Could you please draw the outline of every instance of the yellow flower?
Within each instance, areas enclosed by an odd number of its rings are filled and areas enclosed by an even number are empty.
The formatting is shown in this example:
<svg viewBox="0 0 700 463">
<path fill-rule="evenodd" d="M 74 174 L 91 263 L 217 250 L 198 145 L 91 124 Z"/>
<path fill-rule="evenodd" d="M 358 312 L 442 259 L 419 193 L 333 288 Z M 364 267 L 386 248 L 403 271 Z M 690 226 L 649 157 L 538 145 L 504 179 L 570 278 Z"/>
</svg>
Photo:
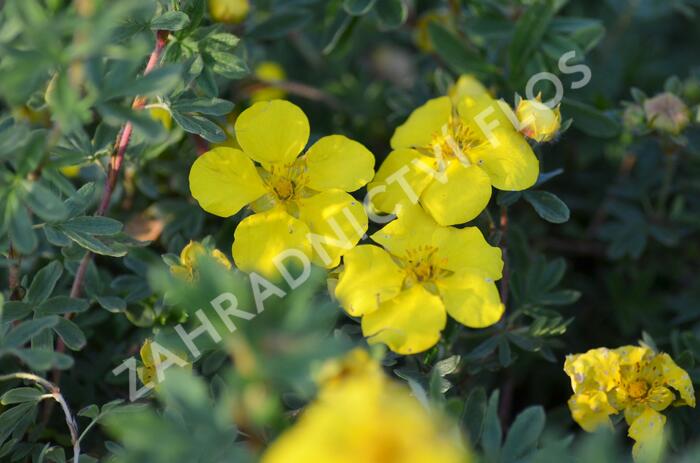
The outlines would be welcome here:
<svg viewBox="0 0 700 463">
<path fill-rule="evenodd" d="M 538 160 L 524 137 L 515 129 L 514 124 L 503 107 L 505 103 L 494 100 L 480 83 L 470 76 L 463 76 L 448 96 L 432 99 L 414 111 L 404 123 L 396 129 L 391 140 L 392 151 L 379 169 L 374 181 L 369 187 L 373 205 L 378 211 L 390 213 L 402 202 L 419 202 L 440 225 L 454 225 L 474 219 L 488 204 L 493 186 L 499 189 L 517 191 L 529 188 L 537 179 L 539 171 Z"/>
<path fill-rule="evenodd" d="M 516 109 L 517 118 L 520 123 L 521 132 L 526 136 L 538 142 L 544 142 L 549 141 L 556 136 L 561 126 L 561 116 L 559 107 L 552 109 L 541 102 L 541 98 L 538 94 L 537 98 L 529 100 L 521 100 Z"/>
<path fill-rule="evenodd" d="M 159 354 L 157 359 L 153 353 L 152 346 L 153 342 L 149 339 L 146 339 L 140 350 L 140 356 L 142 365 L 137 368 L 137 374 L 143 385 L 154 384 L 157 389 L 159 381 L 157 369 L 169 359 L 164 354 Z M 186 354 L 173 352 L 172 354 L 177 356 L 181 362 L 185 362 L 187 358 Z M 189 362 L 186 365 L 182 366 L 175 364 L 176 367 L 191 370 L 192 366 Z"/>
<path fill-rule="evenodd" d="M 213 21 L 233 24 L 241 23 L 246 17 L 250 8 L 249 0 L 209 0 L 209 11 Z"/>
<path fill-rule="evenodd" d="M 405 387 L 390 380 L 384 375 L 376 361 L 371 360 L 365 351 L 359 350 L 349 354 L 355 357 L 353 363 L 366 363 L 365 367 L 356 372 L 351 372 L 339 379 L 330 386 L 322 386 L 317 399 L 307 406 L 296 423 L 270 446 L 262 457 L 261 463 L 300 463 L 313 462 L 336 463 L 386 463 L 391 462 L 414 463 L 468 463 L 472 461 L 458 434 L 441 419 L 430 414 L 409 392 Z"/>
<path fill-rule="evenodd" d="M 585 353 L 568 356 L 563 369 L 570 378 L 574 395 L 568 400 L 573 419 L 587 431 L 592 431 L 601 426 L 612 426 L 609 416 L 623 411 L 629 427 L 628 435 L 634 440 L 633 457 L 654 460 L 660 449 L 666 417 L 659 412 L 672 404 L 677 406 L 684 405 L 695 407 L 695 395 L 692 383 L 687 373 L 675 364 L 668 354 L 654 352 L 648 347 L 625 346 L 616 349 L 598 348 Z"/>
<path fill-rule="evenodd" d="M 273 84 L 286 80 L 286 74 L 284 70 L 278 63 L 271 61 L 263 61 L 256 66 L 254 70 L 254 76 L 267 86 L 252 91 L 250 98 L 252 102 L 258 102 L 284 98 L 287 92 Z"/>
<path fill-rule="evenodd" d="M 149 111 L 150 118 L 161 123 L 165 129 L 170 130 L 172 126 L 172 116 L 168 110 L 160 107 L 151 107 Z"/>
<path fill-rule="evenodd" d="M 198 258 L 203 255 L 208 255 L 227 269 L 231 269 L 231 264 L 225 255 L 217 249 L 209 251 L 200 243 L 191 240 L 182 250 L 180 254 L 180 265 L 174 265 L 170 267 L 171 273 L 188 281 L 192 281 L 196 278 L 197 272 L 196 266 Z"/>
<path fill-rule="evenodd" d="M 223 217 L 230 217 L 249 204 L 256 213 L 241 221 L 235 232 L 232 252 L 236 266 L 245 271 L 256 271 L 267 277 L 279 276 L 274 259 L 286 251 L 295 250 L 311 258 L 314 263 L 330 268 L 338 265 L 341 256 L 355 245 L 366 231 L 368 219 L 363 205 L 349 194 L 365 185 L 373 177 L 374 157 L 362 144 L 340 135 L 321 137 L 299 158 L 309 138 L 309 122 L 302 110 L 288 101 L 274 100 L 255 104 L 241 113 L 235 123 L 236 139 L 242 149 L 216 148 L 200 156 L 192 166 L 189 178 L 191 193 L 205 211 Z"/>
<path fill-rule="evenodd" d="M 493 325 L 501 318 L 504 308 L 494 281 L 500 279 L 503 266 L 500 249 L 489 245 L 476 227 L 457 228 L 440 226 L 418 206 L 401 207 L 397 219 L 371 236 L 373 240 L 383 246 L 361 245 L 346 254 L 335 293 L 342 306 L 352 316 L 362 316 L 362 333 L 373 343 L 385 343 L 392 351 L 402 354 L 414 354 L 425 350 L 436 344 L 445 325 L 447 313 L 462 324 L 476 329 Z"/>
<path fill-rule="evenodd" d="M 74 178 L 78 176 L 81 170 L 81 166 L 79 165 L 67 165 L 69 166 L 65 166 L 59 167 L 59 171 L 65 176 L 69 178 Z"/>
</svg>

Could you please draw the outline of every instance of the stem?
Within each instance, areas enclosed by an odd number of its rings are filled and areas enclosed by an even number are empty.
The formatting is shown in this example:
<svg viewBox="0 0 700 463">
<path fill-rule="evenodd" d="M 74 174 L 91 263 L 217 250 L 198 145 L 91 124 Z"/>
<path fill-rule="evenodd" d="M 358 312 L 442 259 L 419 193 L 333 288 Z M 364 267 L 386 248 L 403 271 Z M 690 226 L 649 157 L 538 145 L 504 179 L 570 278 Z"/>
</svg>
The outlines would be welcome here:
<svg viewBox="0 0 700 463">
<path fill-rule="evenodd" d="M 20 285 L 20 274 L 21 256 L 15 250 L 10 243 L 8 254 L 8 258 L 10 261 L 8 272 L 8 286 L 10 294 L 10 300 L 20 300 L 22 297 L 22 291 Z"/>
<path fill-rule="evenodd" d="M 78 426 L 76 421 L 72 414 L 68 405 L 58 387 L 54 384 L 39 376 L 30 373 L 19 372 L 15 373 L 0 375 L 0 381 L 4 381 L 18 379 L 32 381 L 44 388 L 44 389 L 50 393 L 41 397 L 46 398 L 50 397 L 60 404 L 65 416 L 65 420 L 70 432 L 73 449 L 73 462 L 78 463 L 80 454 L 80 443 L 78 435 Z"/>
<path fill-rule="evenodd" d="M 115 146 L 116 148 L 111 157 L 107 180 L 99 206 L 95 214 L 97 216 L 103 216 L 108 210 L 112 195 L 117 182 L 125 154 L 128 147 L 133 128 L 132 122 L 126 122 L 120 131 Z M 156 31 L 156 41 L 154 49 L 150 56 L 143 74 L 147 74 L 155 68 L 159 61 L 163 50 L 167 43 L 168 31 Z M 92 253 L 88 251 L 80 262 L 71 290 L 70 297 L 75 298 L 80 297 L 82 285 L 87 269 L 92 258 Z M 145 106 L 146 98 L 138 96 L 133 100 L 132 109 L 141 109 Z"/>
<path fill-rule="evenodd" d="M 507 207 L 501 207 L 500 225 L 502 234 L 501 243 L 502 257 L 504 262 L 503 273 L 503 277 L 501 281 L 501 289 L 500 293 L 502 304 L 506 307 L 508 298 L 510 273 L 508 256 L 507 253 L 507 244 L 508 222 Z"/>
<path fill-rule="evenodd" d="M 671 187 L 678 164 L 678 159 L 677 150 L 673 149 L 666 151 L 666 166 L 657 205 L 657 209 L 658 215 L 662 217 L 665 213 L 666 205 L 669 196 L 671 192 Z"/>
</svg>

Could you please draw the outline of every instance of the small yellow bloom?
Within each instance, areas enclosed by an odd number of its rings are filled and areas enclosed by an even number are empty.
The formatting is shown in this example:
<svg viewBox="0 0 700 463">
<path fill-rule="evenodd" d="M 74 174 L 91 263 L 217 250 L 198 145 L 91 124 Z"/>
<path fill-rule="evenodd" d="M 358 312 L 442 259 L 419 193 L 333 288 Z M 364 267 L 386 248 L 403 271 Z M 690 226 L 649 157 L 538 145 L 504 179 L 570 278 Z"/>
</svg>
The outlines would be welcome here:
<svg viewBox="0 0 700 463">
<path fill-rule="evenodd" d="M 191 240 L 182 250 L 180 254 L 180 265 L 174 265 L 170 267 L 171 273 L 188 281 L 192 281 L 196 279 L 197 273 L 197 262 L 200 257 L 207 254 L 217 262 L 229 270 L 231 265 L 228 259 L 222 252 L 217 249 L 209 251 L 200 243 Z"/>
<path fill-rule="evenodd" d="M 149 114 L 152 119 L 161 123 L 165 129 L 170 130 L 172 126 L 172 116 L 168 110 L 160 107 L 153 107 L 149 109 Z"/>
<path fill-rule="evenodd" d="M 263 88 L 252 90 L 250 98 L 252 102 L 267 101 L 277 99 L 282 99 L 286 96 L 286 92 L 273 84 L 286 80 L 286 74 L 283 68 L 278 63 L 271 61 L 263 61 L 256 66 L 254 70 L 255 77 L 267 85 Z"/>
<path fill-rule="evenodd" d="M 311 258 L 314 263 L 329 268 L 337 266 L 342 255 L 354 246 L 367 230 L 368 219 L 363 205 L 349 194 L 365 185 L 373 177 L 374 157 L 362 144 L 340 135 L 321 137 L 299 158 L 307 143 L 310 131 L 308 120 L 301 109 L 288 101 L 274 100 L 267 102 L 259 102 L 242 112 L 235 122 L 236 139 L 242 149 L 216 148 L 200 156 L 192 166 L 189 178 L 191 193 L 205 211 L 224 217 L 230 217 L 249 204 L 255 213 L 241 221 L 235 232 L 232 252 L 236 266 L 245 271 L 255 271 L 267 277 L 277 277 L 279 273 L 274 259 L 286 251 L 296 250 Z"/>
<path fill-rule="evenodd" d="M 695 395 L 692 383 L 687 373 L 675 364 L 668 354 L 654 352 L 648 347 L 625 346 L 616 349 L 598 348 L 585 353 L 568 356 L 564 366 L 565 371 L 570 378 L 574 395 L 568 400 L 573 419 L 587 431 L 593 431 L 601 426 L 612 426 L 609 416 L 623 411 L 629 427 L 628 435 L 635 440 L 633 455 L 636 459 L 655 460 L 660 450 L 666 418 L 659 412 L 672 405 L 688 405 L 695 408 Z"/>
<path fill-rule="evenodd" d="M 407 201 L 419 203 L 440 225 L 452 225 L 466 222 L 478 216 L 488 204 L 492 193 L 492 186 L 502 190 L 517 191 L 527 189 L 536 182 L 539 171 L 538 160 L 524 137 L 516 130 L 513 122 L 503 107 L 504 103 L 494 100 L 477 80 L 470 76 L 463 76 L 448 96 L 432 99 L 414 111 L 404 123 L 396 129 L 391 140 L 392 151 L 379 169 L 374 181 L 368 186 L 374 208 L 380 212 L 393 213 L 398 205 Z"/>
<path fill-rule="evenodd" d="M 409 392 L 405 387 L 388 379 L 382 372 L 376 361 L 371 360 L 366 351 L 358 350 L 350 353 L 354 358 L 351 363 L 365 366 L 348 372 L 330 385 L 322 385 L 317 399 L 305 409 L 296 423 L 273 443 L 262 456 L 261 463 L 303 463 L 312 462 L 335 463 L 384 463 L 391 462 L 414 463 L 470 463 L 472 459 L 455 430 L 450 428 L 444 420 L 428 412 Z"/>
<path fill-rule="evenodd" d="M 74 178 L 78 176 L 81 170 L 81 166 L 79 165 L 68 165 L 70 166 L 65 166 L 59 167 L 59 171 L 65 176 L 68 178 Z"/>
<path fill-rule="evenodd" d="M 351 316 L 362 317 L 362 331 L 371 343 L 385 343 L 392 351 L 402 354 L 414 354 L 428 349 L 437 343 L 445 326 L 448 313 L 461 324 L 474 328 L 483 328 L 494 324 L 501 318 L 504 308 L 494 281 L 500 279 L 503 266 L 500 249 L 489 245 L 476 227 L 457 228 L 440 226 L 418 206 L 401 207 L 397 219 L 372 235 L 372 239 L 383 247 L 372 245 L 360 245 L 346 254 L 335 293 L 342 306 Z"/>
<path fill-rule="evenodd" d="M 209 0 L 209 11 L 211 16 L 214 21 L 219 22 L 233 24 L 237 24 L 243 21 L 249 12 L 250 6 L 249 0 Z"/>
<path fill-rule="evenodd" d="M 561 116 L 559 106 L 553 109 L 541 102 L 541 98 L 539 97 L 529 100 L 521 100 L 516 109 L 517 118 L 520 123 L 520 130 L 526 136 L 538 142 L 544 142 L 549 141 L 556 136 L 561 126 Z"/>
<path fill-rule="evenodd" d="M 157 358 L 153 353 L 152 347 L 153 341 L 149 339 L 146 339 L 140 350 L 140 356 L 142 365 L 137 368 L 137 374 L 143 385 L 154 384 L 157 389 L 159 381 L 157 369 L 163 366 L 163 364 L 169 359 L 162 354 L 159 354 Z M 192 366 L 190 363 L 186 363 L 187 355 L 179 352 L 175 353 L 171 353 L 179 358 L 179 363 L 183 363 L 183 365 L 179 365 L 175 364 L 174 366 L 178 368 L 184 368 L 191 371 Z"/>
</svg>

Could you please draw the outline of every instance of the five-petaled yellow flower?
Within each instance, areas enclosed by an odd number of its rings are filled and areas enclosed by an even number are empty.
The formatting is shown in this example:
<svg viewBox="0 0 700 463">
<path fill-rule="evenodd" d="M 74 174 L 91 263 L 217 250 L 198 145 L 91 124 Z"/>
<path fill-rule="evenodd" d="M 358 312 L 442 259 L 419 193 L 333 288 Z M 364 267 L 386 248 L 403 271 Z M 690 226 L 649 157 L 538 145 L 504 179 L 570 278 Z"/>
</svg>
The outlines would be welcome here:
<svg viewBox="0 0 700 463">
<path fill-rule="evenodd" d="M 217 249 L 209 251 L 200 242 L 190 241 L 182 250 L 180 254 L 180 264 L 170 266 L 170 270 L 173 275 L 180 277 L 190 282 L 195 280 L 197 275 L 197 270 L 196 266 L 198 258 L 204 255 L 208 255 L 223 266 L 230 269 L 231 265 L 227 257 L 222 252 Z"/>
<path fill-rule="evenodd" d="M 362 332 L 373 343 L 385 343 L 393 351 L 402 354 L 414 354 L 425 350 L 436 344 L 446 323 L 447 313 L 459 322 L 469 327 L 480 328 L 492 325 L 501 318 L 504 308 L 494 281 L 500 279 L 503 266 L 500 249 L 489 245 L 477 227 L 456 228 L 440 226 L 418 206 L 402 206 L 398 212 L 398 218 L 372 235 L 372 239 L 383 247 L 372 245 L 360 245 L 346 254 L 335 293 L 342 306 L 352 316 L 362 316 Z"/>
<path fill-rule="evenodd" d="M 590 350 L 586 353 L 568 356 L 563 369 L 570 378 L 574 394 L 568 402 L 574 420 L 586 431 L 592 431 L 601 426 L 611 426 L 610 415 L 624 411 L 624 415 L 629 427 L 628 435 L 636 441 L 633 448 L 633 457 L 654 460 L 660 449 L 666 417 L 659 412 L 672 405 L 688 405 L 695 408 L 696 399 L 692 383 L 686 371 L 676 365 L 668 354 L 656 353 L 646 346 L 625 346 L 615 349 L 600 348 Z"/>
<path fill-rule="evenodd" d="M 419 202 L 440 225 L 451 225 L 463 223 L 473 219 L 485 209 L 492 194 L 492 185 L 498 189 L 517 191 L 527 189 L 536 182 L 539 172 L 538 160 L 525 138 L 516 129 L 517 121 L 512 121 L 512 110 L 504 108 L 505 103 L 494 100 L 480 83 L 470 76 L 462 76 L 449 96 L 432 99 L 414 111 L 404 123 L 397 128 L 391 140 L 392 151 L 379 169 L 374 181 L 368 186 L 373 205 L 378 211 L 390 213 L 402 202 Z"/>
<path fill-rule="evenodd" d="M 218 147 L 198 157 L 191 169 L 189 178 L 191 193 L 205 211 L 224 217 L 230 217 L 249 204 L 255 213 L 241 221 L 235 232 L 232 252 L 235 263 L 242 271 L 255 271 L 267 277 L 275 277 L 279 274 L 275 264 L 286 251 L 296 250 L 311 258 L 312 262 L 327 268 L 337 266 L 342 255 L 354 246 L 366 232 L 368 219 L 362 203 L 347 193 L 363 187 L 373 177 L 374 157 L 363 145 L 342 135 L 333 135 L 320 138 L 299 158 L 309 139 L 309 122 L 302 110 L 288 101 L 274 100 L 255 104 L 241 113 L 235 121 L 235 135 L 241 149 Z"/>
<path fill-rule="evenodd" d="M 409 392 L 405 387 L 387 378 L 376 361 L 371 359 L 365 350 L 357 350 L 350 353 L 345 361 L 335 361 L 332 370 L 337 370 L 337 374 L 321 383 L 318 397 L 302 413 L 297 422 L 271 445 L 262 457 L 261 463 L 303 463 L 312 462 L 335 463 L 384 463 L 391 462 L 414 463 L 468 463 L 472 461 L 459 436 L 444 420 L 429 413 Z"/>
</svg>

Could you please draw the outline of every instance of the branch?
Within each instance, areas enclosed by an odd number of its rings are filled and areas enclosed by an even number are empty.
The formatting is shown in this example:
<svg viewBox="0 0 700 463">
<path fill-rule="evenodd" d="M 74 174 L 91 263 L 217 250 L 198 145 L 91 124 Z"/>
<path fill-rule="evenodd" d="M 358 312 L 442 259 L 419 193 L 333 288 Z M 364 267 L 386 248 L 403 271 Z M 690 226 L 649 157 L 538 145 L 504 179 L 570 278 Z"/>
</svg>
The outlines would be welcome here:
<svg viewBox="0 0 700 463">
<path fill-rule="evenodd" d="M 73 449 L 73 462 L 78 463 L 80 454 L 80 443 L 78 435 L 78 427 L 77 422 L 73 416 L 67 403 L 61 393 L 59 388 L 54 384 L 39 376 L 30 373 L 19 372 L 15 373 L 0 375 L 0 381 L 4 381 L 18 379 L 32 381 L 44 388 L 49 393 L 41 398 L 52 398 L 60 404 L 65 416 L 65 420 L 70 432 Z"/>
</svg>

